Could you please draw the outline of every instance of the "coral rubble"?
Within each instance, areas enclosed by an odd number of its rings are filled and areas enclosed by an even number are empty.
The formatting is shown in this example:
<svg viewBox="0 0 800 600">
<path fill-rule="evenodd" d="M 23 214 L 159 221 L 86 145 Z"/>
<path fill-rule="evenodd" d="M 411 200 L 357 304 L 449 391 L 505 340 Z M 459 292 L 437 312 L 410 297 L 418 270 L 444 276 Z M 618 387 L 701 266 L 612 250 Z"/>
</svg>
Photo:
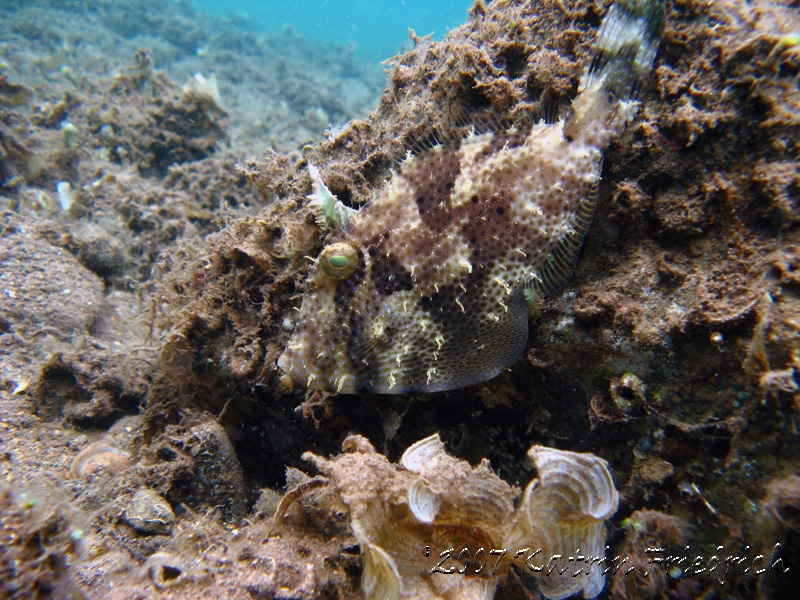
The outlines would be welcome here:
<svg viewBox="0 0 800 600">
<path fill-rule="evenodd" d="M 520 491 L 497 478 L 485 460 L 475 467 L 448 454 L 437 434 L 413 444 L 403 454 L 397 466 L 390 463 L 361 436 L 348 436 L 343 445 L 344 455 L 328 460 L 310 453 L 304 454 L 331 482 L 349 511 L 351 526 L 365 559 L 361 585 L 367 598 L 493 598 L 497 585 L 503 581 L 513 558 L 518 559 L 522 570 L 535 575 L 540 589 L 546 598 L 563 598 L 578 593 L 589 599 L 599 595 L 605 583 L 601 565 L 605 557 L 605 521 L 616 511 L 618 495 L 604 461 L 592 455 L 566 452 L 535 445 L 528 452 L 537 469 L 537 478 L 528 484 L 518 510 L 513 504 Z M 569 565 L 563 553 L 582 552 L 580 559 L 571 556 Z"/>
</svg>

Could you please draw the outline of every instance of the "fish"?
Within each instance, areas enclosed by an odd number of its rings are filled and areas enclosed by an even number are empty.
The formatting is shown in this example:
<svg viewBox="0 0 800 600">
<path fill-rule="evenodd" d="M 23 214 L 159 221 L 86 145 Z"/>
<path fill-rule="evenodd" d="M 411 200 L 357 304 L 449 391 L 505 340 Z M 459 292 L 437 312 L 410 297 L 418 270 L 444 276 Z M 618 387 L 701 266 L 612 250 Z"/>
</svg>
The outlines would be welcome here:
<svg viewBox="0 0 800 600">
<path fill-rule="evenodd" d="M 283 386 L 343 393 L 410 394 L 460 389 L 492 379 L 518 361 L 527 345 L 529 305 L 561 289 L 570 279 L 596 207 L 604 152 L 639 111 L 638 97 L 651 72 L 666 18 L 663 0 L 617 0 L 602 21 L 569 112 L 555 122 L 539 122 L 470 136 L 417 153 L 409 152 L 396 171 L 368 204 L 358 210 L 346 206 L 328 190 L 317 167 L 309 165 L 314 191 L 310 200 L 330 232 L 308 275 L 297 324 L 278 363 Z"/>
</svg>

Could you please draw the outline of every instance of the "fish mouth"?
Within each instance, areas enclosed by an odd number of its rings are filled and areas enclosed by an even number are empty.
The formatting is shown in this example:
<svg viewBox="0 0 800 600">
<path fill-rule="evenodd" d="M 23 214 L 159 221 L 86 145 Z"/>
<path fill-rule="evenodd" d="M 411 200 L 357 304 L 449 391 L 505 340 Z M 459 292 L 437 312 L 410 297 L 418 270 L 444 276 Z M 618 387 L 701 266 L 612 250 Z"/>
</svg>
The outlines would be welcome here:
<svg viewBox="0 0 800 600">
<path fill-rule="evenodd" d="M 277 362 L 278 367 L 285 373 L 279 379 L 280 383 L 288 389 L 306 388 L 310 377 L 310 372 L 303 360 L 297 360 L 297 356 L 292 356 L 291 350 L 286 349 Z"/>
<path fill-rule="evenodd" d="M 306 360 L 304 353 L 300 352 L 293 348 L 287 347 L 277 361 L 277 365 L 284 373 L 279 378 L 281 385 L 290 390 L 299 389 L 316 389 L 339 394 L 349 394 L 369 391 L 357 387 L 354 375 L 342 372 L 335 379 L 311 361 Z"/>
</svg>

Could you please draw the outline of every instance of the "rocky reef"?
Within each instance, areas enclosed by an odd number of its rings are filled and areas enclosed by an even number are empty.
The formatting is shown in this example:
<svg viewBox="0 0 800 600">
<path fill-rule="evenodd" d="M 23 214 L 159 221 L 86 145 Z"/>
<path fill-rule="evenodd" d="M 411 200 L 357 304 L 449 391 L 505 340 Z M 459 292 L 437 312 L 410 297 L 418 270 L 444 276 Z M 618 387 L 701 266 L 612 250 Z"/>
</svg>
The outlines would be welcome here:
<svg viewBox="0 0 800 600">
<path fill-rule="evenodd" d="M 284 389 L 276 363 L 294 326 L 310 264 L 324 244 L 310 201 L 309 162 L 318 167 L 331 192 L 354 209 L 366 203 L 406 152 L 465 135 L 470 126 L 515 125 L 566 114 L 595 33 L 611 2 L 477 0 L 464 25 L 439 42 L 412 33 L 413 50 L 388 62 L 386 88 L 370 116 L 356 117 L 326 92 L 319 108 L 349 120 L 311 144 L 321 117 L 309 95 L 323 75 L 310 74 L 284 98 L 306 129 L 289 137 L 274 112 L 273 147 L 250 159 L 225 148 L 226 139 L 257 143 L 230 122 L 247 103 L 242 95 L 225 111 L 201 84 L 184 88 L 158 69 L 159 61 L 204 39 L 182 13 L 171 17 L 174 40 L 146 54 L 120 30 L 129 51 L 112 66 L 78 73 L 72 60 L 86 49 L 62 41 L 42 2 L 16 14 L 23 52 L 7 57 L 0 87 L 0 194 L 6 204 L 0 241 L 5 272 L 0 307 L 0 348 L 3 358 L 0 412 L 0 530 L 12 542 L 0 551 L 1 593 L 90 598 L 110 585 L 129 598 L 155 589 L 163 597 L 357 598 L 387 589 L 506 598 L 560 597 L 599 592 L 600 582 L 579 576 L 580 589 L 560 585 L 561 578 L 532 575 L 522 555 L 495 574 L 425 576 L 450 546 L 456 550 L 448 567 L 462 568 L 480 546 L 466 540 L 469 520 L 483 546 L 547 547 L 564 534 L 535 509 L 545 505 L 570 521 L 547 482 L 559 476 L 557 456 L 597 456 L 583 466 L 613 494 L 581 512 L 582 538 L 607 548 L 604 598 L 782 597 L 797 590 L 800 375 L 800 20 L 795 2 L 670 1 L 664 35 L 638 116 L 606 154 L 595 217 L 570 284 L 536 305 L 524 359 L 493 380 L 464 390 L 413 396 L 341 396 Z M 75 456 L 102 437 L 106 454 L 69 474 Z M 492 489 L 488 519 L 466 499 L 469 485 Z M 65 212 L 55 188 L 69 181 L 75 200 Z M 39 39 L 51 40 L 49 55 L 34 59 Z M 272 52 L 247 32 L 240 43 Z M 219 75 L 223 102 L 235 82 Z M 407 547 L 384 537 L 408 532 Z M 379 511 L 369 512 L 367 498 L 378 498 Z M 230 60 L 231 48 L 208 45 Z"/>
</svg>

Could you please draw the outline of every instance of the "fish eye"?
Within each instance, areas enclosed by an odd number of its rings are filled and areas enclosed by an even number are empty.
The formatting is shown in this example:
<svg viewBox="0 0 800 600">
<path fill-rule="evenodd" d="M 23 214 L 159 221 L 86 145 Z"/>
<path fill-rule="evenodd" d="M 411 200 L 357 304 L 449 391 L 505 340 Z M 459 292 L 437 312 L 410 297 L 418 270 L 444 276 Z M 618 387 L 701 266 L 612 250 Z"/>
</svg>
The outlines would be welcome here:
<svg viewBox="0 0 800 600">
<path fill-rule="evenodd" d="M 319 259 L 320 265 L 324 272 L 334 279 L 341 280 L 346 279 L 354 273 L 358 266 L 358 257 L 354 248 L 348 244 L 344 243 L 334 243 L 324 248 Z"/>
<path fill-rule="evenodd" d="M 349 260 L 345 256 L 339 255 L 332 255 L 327 258 L 329 265 L 336 269 L 343 269 L 349 264 Z"/>
</svg>

